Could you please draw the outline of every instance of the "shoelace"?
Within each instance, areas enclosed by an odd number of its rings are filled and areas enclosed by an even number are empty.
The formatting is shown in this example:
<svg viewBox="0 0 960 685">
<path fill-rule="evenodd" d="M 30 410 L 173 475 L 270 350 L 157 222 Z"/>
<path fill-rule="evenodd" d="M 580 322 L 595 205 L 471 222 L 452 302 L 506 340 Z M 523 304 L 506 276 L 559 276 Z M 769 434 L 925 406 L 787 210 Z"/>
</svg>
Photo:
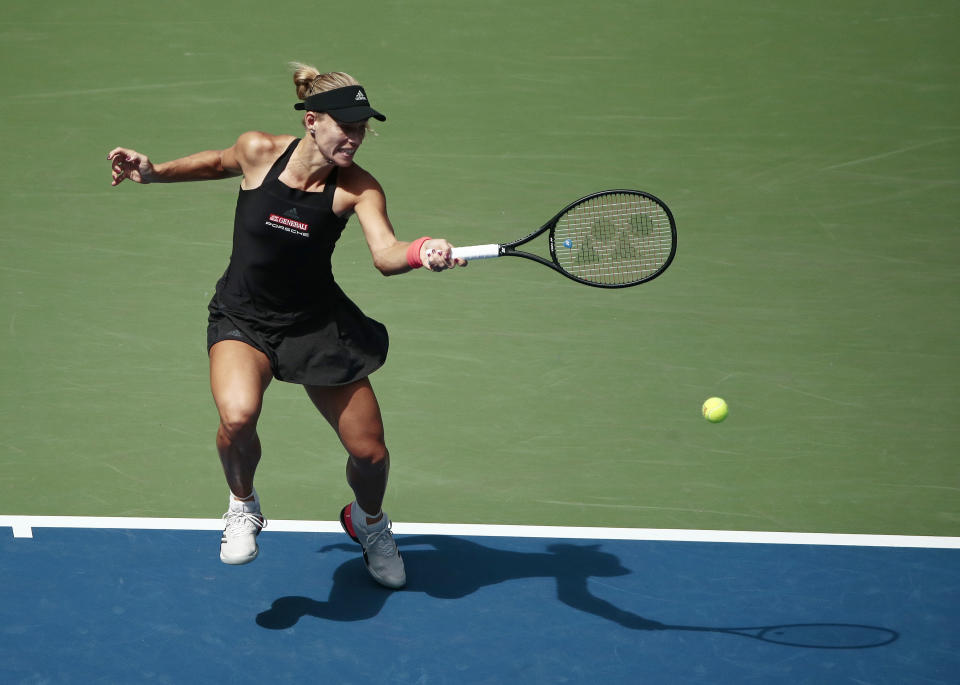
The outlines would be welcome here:
<svg viewBox="0 0 960 685">
<path fill-rule="evenodd" d="M 258 532 L 267 525 L 267 521 L 261 514 L 257 514 L 239 511 L 229 511 L 221 517 L 225 523 L 224 534 L 229 537 L 236 537 L 242 535 Z"/>
<path fill-rule="evenodd" d="M 379 556 L 388 557 L 396 555 L 398 550 L 392 536 L 392 521 L 381 530 L 367 535 L 367 549 L 372 549 Z"/>
</svg>

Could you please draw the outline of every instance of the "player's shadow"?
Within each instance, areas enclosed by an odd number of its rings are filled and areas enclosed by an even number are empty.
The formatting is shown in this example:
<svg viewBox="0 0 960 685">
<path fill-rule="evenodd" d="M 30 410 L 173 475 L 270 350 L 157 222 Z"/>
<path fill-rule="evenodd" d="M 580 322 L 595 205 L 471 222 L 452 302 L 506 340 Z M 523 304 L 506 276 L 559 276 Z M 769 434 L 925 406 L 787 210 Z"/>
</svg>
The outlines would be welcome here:
<svg viewBox="0 0 960 685">
<path fill-rule="evenodd" d="M 657 629 L 660 624 L 622 610 L 590 593 L 587 586 L 587 578 L 624 576 L 630 573 L 615 555 L 600 551 L 600 545 L 550 544 L 546 552 L 530 553 L 493 549 L 458 537 L 426 535 L 422 536 L 398 536 L 397 541 L 402 550 L 408 581 L 402 592 L 421 592 L 435 598 L 454 599 L 465 597 L 484 587 L 522 578 L 552 578 L 556 580 L 559 600 L 572 607 L 636 629 Z M 284 597 L 275 601 L 271 609 L 258 615 L 256 622 L 264 628 L 281 629 L 290 627 L 306 616 L 338 621 L 360 621 L 377 615 L 394 592 L 376 585 L 367 573 L 359 555 L 335 569 L 330 595 L 326 601 L 318 601 L 304 597 Z M 321 548 L 320 553 L 339 549 L 357 552 L 358 546 L 351 544 L 336 544 Z"/>
<path fill-rule="evenodd" d="M 571 608 L 603 618 L 630 629 L 653 631 L 666 630 L 727 633 L 791 646 L 842 649 L 876 647 L 891 643 L 899 637 L 897 632 L 884 628 L 846 624 L 799 624 L 742 628 L 717 628 L 663 624 L 620 608 L 590 592 L 587 579 L 622 576 L 630 573 L 615 555 L 601 551 L 599 544 L 554 543 L 548 546 L 545 552 L 527 553 L 494 549 L 457 537 L 428 535 L 397 537 L 407 569 L 408 583 L 402 592 L 420 592 L 439 599 L 456 599 L 468 596 L 481 588 L 516 579 L 533 578 L 553 578 L 557 583 L 557 599 Z M 261 627 L 277 630 L 290 628 L 305 616 L 336 621 L 360 621 L 376 616 L 394 592 L 375 584 L 366 572 L 359 555 L 336 568 L 328 600 L 320 601 L 305 597 L 289 596 L 276 599 L 270 609 L 259 614 L 255 620 Z M 321 553 L 333 550 L 358 551 L 354 544 L 336 544 L 321 548 Z"/>
</svg>

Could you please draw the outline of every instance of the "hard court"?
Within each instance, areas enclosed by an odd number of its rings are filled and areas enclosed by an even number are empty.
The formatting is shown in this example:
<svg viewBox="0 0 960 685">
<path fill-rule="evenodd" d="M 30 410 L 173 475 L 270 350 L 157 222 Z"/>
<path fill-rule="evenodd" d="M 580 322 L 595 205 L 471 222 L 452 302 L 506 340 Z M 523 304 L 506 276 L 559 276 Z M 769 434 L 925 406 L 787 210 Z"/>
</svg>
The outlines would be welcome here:
<svg viewBox="0 0 960 685">
<path fill-rule="evenodd" d="M 0 418 L 0 681 L 7 683 L 379 682 L 392 683 L 957 683 L 960 565 L 957 254 L 960 250 L 960 51 L 954 36 L 960 9 L 949 0 L 824 2 L 543 2 L 396 0 L 313 6 L 290 2 L 128 3 L 7 2 L 0 17 L 0 142 Z M 238 181 L 110 187 L 107 151 L 130 146 L 159 161 L 230 146 L 244 130 L 302 134 L 287 63 L 293 59 L 356 75 L 388 121 L 375 125 L 356 158 L 385 188 L 392 223 L 403 241 L 429 234 L 462 245 L 507 241 L 531 231 L 576 197 L 607 188 L 638 188 L 666 200 L 678 222 L 676 262 L 653 283 L 611 292 L 581 286 L 521 259 L 490 260 L 459 270 L 381 278 L 353 219 L 333 255 L 336 280 L 358 305 L 391 332 L 390 359 L 373 377 L 393 460 L 386 508 L 407 564 L 409 587 L 392 594 L 373 583 L 335 518 L 351 495 L 343 479 L 344 450 L 299 387 L 274 383 L 258 427 L 265 451 L 256 484 L 269 522 L 255 563 L 234 569 L 218 562 L 217 545 L 227 494 L 213 442 L 218 417 L 209 396 L 205 342 L 206 306 L 229 257 Z M 731 416 L 719 425 L 703 421 L 699 406 L 711 395 L 727 399 Z"/>
</svg>

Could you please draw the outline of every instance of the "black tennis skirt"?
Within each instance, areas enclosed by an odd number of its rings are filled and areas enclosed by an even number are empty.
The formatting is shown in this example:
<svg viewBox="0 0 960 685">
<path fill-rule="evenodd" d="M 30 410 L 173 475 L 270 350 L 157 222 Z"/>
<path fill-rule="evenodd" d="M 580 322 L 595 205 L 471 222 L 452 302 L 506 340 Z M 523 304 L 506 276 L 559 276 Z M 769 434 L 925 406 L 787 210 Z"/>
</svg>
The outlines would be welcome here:
<svg viewBox="0 0 960 685">
<path fill-rule="evenodd" d="M 274 377 L 279 380 L 303 385 L 332 386 L 345 385 L 368 376 L 385 364 L 389 343 L 388 331 L 381 323 L 366 316 L 352 301 L 345 297 L 337 298 L 335 305 L 322 315 L 282 324 L 266 323 L 260 318 L 224 311 L 215 295 L 209 306 L 207 341 L 208 352 L 215 344 L 224 340 L 239 340 L 263 352 L 269 359 Z"/>
</svg>

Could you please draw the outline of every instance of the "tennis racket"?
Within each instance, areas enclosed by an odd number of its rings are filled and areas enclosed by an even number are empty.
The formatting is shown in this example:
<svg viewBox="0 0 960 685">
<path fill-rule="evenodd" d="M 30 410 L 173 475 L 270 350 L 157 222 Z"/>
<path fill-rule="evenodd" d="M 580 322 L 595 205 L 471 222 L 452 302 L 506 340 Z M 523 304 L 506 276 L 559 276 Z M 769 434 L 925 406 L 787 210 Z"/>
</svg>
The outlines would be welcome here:
<svg viewBox="0 0 960 685">
<path fill-rule="evenodd" d="M 674 216 L 662 201 L 650 194 L 634 190 L 607 190 L 585 196 L 568 205 L 533 233 L 509 243 L 467 246 L 452 249 L 452 258 L 472 260 L 509 256 L 522 257 L 545 265 L 579 283 L 602 288 L 624 288 L 647 282 L 662 274 L 671 263 L 676 253 L 677 237 Z M 516 249 L 544 233 L 548 233 L 549 258 Z"/>
</svg>

